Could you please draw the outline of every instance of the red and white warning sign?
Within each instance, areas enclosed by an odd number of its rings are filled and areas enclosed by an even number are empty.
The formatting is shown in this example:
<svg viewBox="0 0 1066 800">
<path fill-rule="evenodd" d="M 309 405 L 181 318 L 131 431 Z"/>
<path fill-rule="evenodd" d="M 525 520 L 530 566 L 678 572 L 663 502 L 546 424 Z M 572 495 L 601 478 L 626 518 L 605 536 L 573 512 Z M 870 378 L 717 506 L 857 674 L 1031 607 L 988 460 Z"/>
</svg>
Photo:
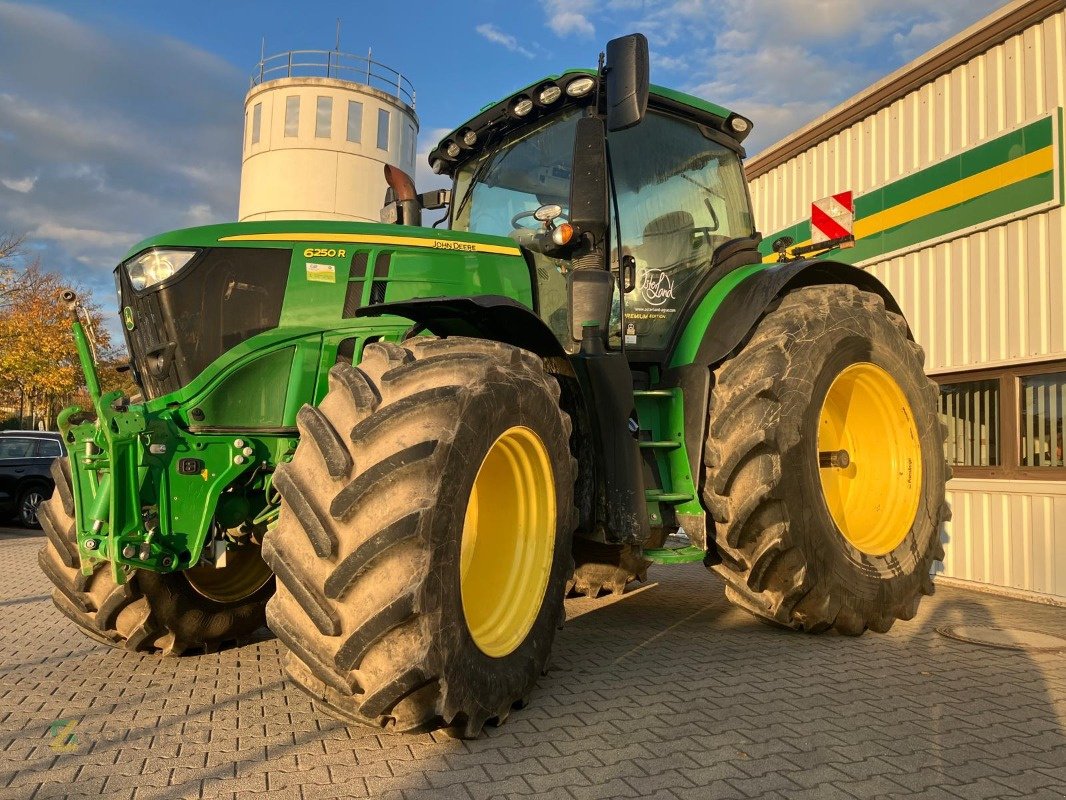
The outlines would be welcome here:
<svg viewBox="0 0 1066 800">
<path fill-rule="evenodd" d="M 811 208 L 811 220 L 812 244 L 830 241 L 836 241 L 853 237 L 854 217 L 854 208 L 852 191 L 846 191 L 813 202 Z M 840 242 L 841 246 L 851 246 L 853 241 Z"/>
</svg>

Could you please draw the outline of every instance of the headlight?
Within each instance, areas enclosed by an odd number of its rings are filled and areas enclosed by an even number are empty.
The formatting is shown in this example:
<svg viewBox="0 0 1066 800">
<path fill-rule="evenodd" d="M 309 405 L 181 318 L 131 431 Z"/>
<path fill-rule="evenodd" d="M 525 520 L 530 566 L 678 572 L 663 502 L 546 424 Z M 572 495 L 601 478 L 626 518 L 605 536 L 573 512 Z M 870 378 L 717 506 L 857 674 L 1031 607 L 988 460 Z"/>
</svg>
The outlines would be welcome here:
<svg viewBox="0 0 1066 800">
<path fill-rule="evenodd" d="M 198 252 L 193 250 L 182 250 L 150 249 L 126 264 L 126 270 L 134 289 L 139 290 L 145 289 L 169 278 L 183 268 Z"/>
</svg>

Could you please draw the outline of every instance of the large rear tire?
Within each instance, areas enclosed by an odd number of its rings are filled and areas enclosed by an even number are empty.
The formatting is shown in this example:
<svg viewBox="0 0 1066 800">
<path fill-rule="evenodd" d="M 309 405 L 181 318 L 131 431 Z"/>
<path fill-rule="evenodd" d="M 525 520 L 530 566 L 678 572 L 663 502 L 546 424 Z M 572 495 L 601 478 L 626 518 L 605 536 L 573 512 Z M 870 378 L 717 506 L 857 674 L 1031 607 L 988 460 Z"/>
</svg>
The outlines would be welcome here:
<svg viewBox="0 0 1066 800">
<path fill-rule="evenodd" d="M 516 704 L 522 703 L 546 666 L 553 637 L 563 618 L 563 597 L 570 570 L 575 462 L 569 453 L 570 421 L 559 405 L 559 387 L 536 356 L 508 345 L 474 339 L 450 338 L 369 344 L 358 367 L 338 363 L 330 372 L 330 390 L 317 409 L 306 405 L 297 416 L 302 438 L 291 463 L 280 465 L 274 479 L 283 500 L 278 526 L 267 534 L 263 552 L 280 580 L 277 595 L 268 605 L 268 625 L 287 647 L 286 670 L 294 682 L 338 717 L 403 732 L 442 727 L 460 737 L 476 737 L 487 721 L 502 721 Z"/>
<path fill-rule="evenodd" d="M 703 495 L 715 521 L 718 563 L 707 562 L 725 581 L 730 601 L 771 624 L 813 632 L 834 628 L 846 634 L 888 630 L 896 619 L 912 619 L 922 595 L 932 593 L 931 563 L 944 557 L 939 528 L 949 515 L 944 492 L 948 471 L 943 452 L 944 431 L 937 415 L 937 387 L 923 374 L 923 350 L 910 339 L 904 318 L 886 310 L 880 297 L 843 284 L 795 289 L 763 317 L 742 349 L 716 369 L 705 457 L 707 465 Z"/>
<path fill-rule="evenodd" d="M 80 568 L 69 465 L 65 457 L 53 461 L 52 474 L 56 487 L 51 498 L 39 506 L 39 520 L 48 540 L 39 554 L 39 565 L 55 587 L 52 598 L 57 608 L 87 635 L 100 642 L 132 651 L 174 656 L 190 652 L 212 652 L 247 638 L 265 625 L 265 603 L 273 591 L 273 581 L 256 548 L 231 568 L 212 570 L 212 583 L 198 578 L 199 570 L 190 570 L 194 583 L 186 572 L 158 574 L 138 570 L 121 586 L 112 579 L 109 565 L 97 563 L 90 575 L 83 575 Z M 221 588 L 211 597 L 204 587 L 215 585 Z M 245 588 L 234 593 L 233 587 L 241 585 Z"/>
</svg>

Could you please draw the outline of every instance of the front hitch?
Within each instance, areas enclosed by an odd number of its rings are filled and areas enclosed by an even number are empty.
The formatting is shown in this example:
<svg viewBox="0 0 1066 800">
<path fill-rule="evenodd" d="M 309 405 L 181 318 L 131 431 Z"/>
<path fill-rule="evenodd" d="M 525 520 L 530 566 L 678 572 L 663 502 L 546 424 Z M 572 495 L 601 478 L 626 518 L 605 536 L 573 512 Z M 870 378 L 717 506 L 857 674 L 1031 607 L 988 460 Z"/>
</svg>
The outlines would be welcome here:
<svg viewBox="0 0 1066 800">
<path fill-rule="evenodd" d="M 141 531 L 137 446 L 138 438 L 146 429 L 145 416 L 139 408 L 130 408 L 127 398 L 119 391 L 102 394 L 94 356 L 93 342 L 82 321 L 87 315 L 74 292 L 67 290 L 60 296 L 68 305 L 72 318 L 72 332 L 96 421 L 86 420 L 84 410 L 76 406 L 64 409 L 58 417 L 59 427 L 69 448 L 79 547 L 83 574 L 92 574 L 94 561 L 105 560 L 110 561 L 113 577 L 117 583 L 124 583 L 128 567 L 123 569 L 118 561 L 123 548 L 130 545 L 122 539 Z M 137 548 L 137 555 L 151 553 L 143 548 Z"/>
</svg>

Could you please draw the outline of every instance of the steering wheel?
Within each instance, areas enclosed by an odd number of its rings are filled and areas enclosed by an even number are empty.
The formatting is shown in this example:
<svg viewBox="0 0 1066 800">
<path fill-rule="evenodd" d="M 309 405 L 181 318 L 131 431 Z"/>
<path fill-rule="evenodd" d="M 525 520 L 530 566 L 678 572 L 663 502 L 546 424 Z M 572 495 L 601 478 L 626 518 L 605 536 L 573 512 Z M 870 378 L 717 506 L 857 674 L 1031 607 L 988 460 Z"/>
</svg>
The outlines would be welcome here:
<svg viewBox="0 0 1066 800">
<path fill-rule="evenodd" d="M 519 223 L 526 218 L 533 218 L 539 209 L 529 210 L 520 212 L 513 216 L 511 220 L 511 224 L 513 228 L 518 229 L 535 230 Z M 564 212 L 552 220 L 553 225 L 561 222 L 568 222 L 568 215 Z"/>
<path fill-rule="evenodd" d="M 521 220 L 534 217 L 536 210 L 527 210 L 518 213 L 512 217 L 511 222 L 512 227 L 517 229 L 526 227 L 528 227 L 520 224 Z"/>
</svg>

